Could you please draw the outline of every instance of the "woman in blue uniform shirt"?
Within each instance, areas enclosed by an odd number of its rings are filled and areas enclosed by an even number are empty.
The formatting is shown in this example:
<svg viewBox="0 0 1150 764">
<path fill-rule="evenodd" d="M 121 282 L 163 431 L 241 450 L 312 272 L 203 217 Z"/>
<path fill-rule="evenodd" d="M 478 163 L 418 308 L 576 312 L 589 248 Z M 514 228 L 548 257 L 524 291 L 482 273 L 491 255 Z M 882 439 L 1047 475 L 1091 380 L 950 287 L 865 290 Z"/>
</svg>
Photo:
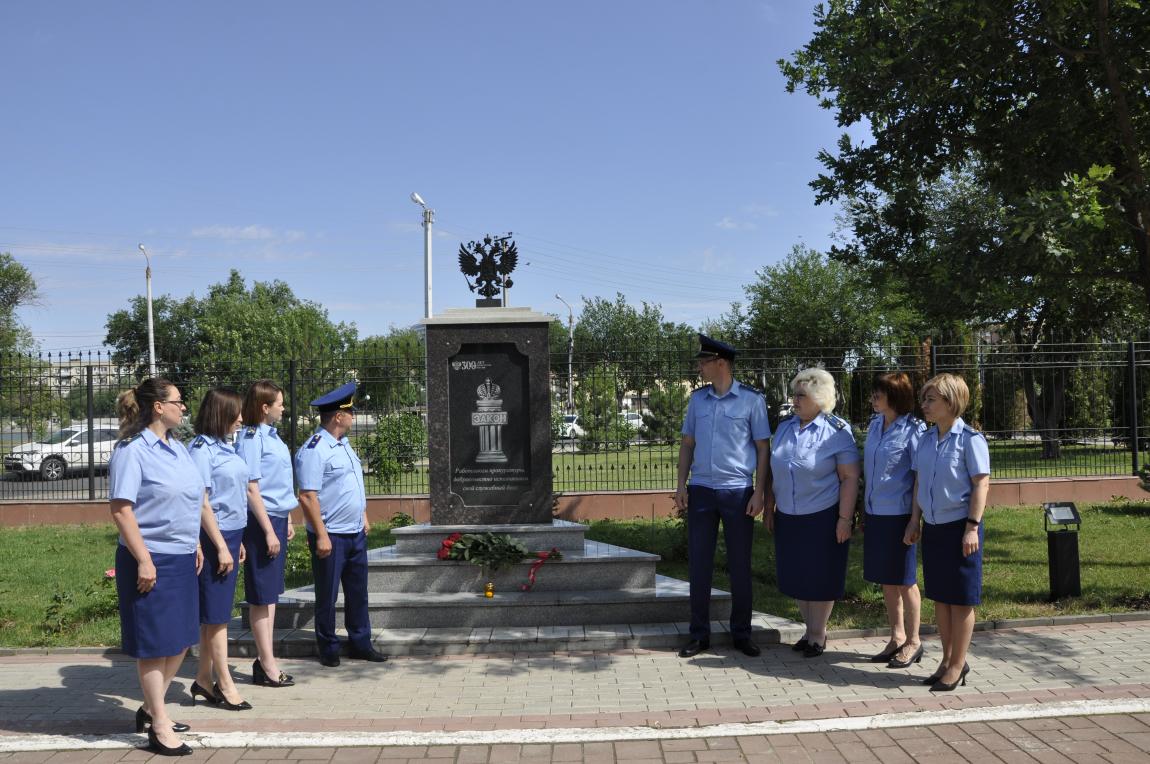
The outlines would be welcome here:
<svg viewBox="0 0 1150 764">
<path fill-rule="evenodd" d="M 249 605 L 249 616 L 257 653 L 252 670 L 252 679 L 255 684 L 273 687 L 285 687 L 294 684 L 292 677 L 281 671 L 273 651 L 273 634 L 276 604 L 284 589 L 285 560 L 289 541 L 295 536 L 290 514 L 298 505 L 294 490 L 291 456 L 286 443 L 279 437 L 276 427 L 284 412 L 283 391 L 273 381 L 264 379 L 253 382 L 244 398 L 243 417 L 247 425 L 237 439 L 237 451 L 248 466 L 247 489 L 248 517 L 244 540 L 246 552 L 245 573 L 245 598 Z"/>
<path fill-rule="evenodd" d="M 903 543 L 910 520 L 914 479 L 912 456 L 925 430 L 925 425 L 911 414 L 915 401 L 912 383 L 904 372 L 882 374 L 875 380 L 871 398 L 875 414 L 870 423 L 864 449 L 864 580 L 881 585 L 891 632 L 890 640 L 882 651 L 871 657 L 871 662 L 886 662 L 890 668 L 905 668 L 921 660 L 923 652 L 919 635 L 920 629 L 921 597 L 917 584 L 916 545 Z"/>
<path fill-rule="evenodd" d="M 227 624 L 231 619 L 235 594 L 237 567 L 219 565 L 219 550 L 223 550 L 229 560 L 242 559 L 241 543 L 247 522 L 247 466 L 229 441 L 241 424 L 241 397 L 234 389 L 216 388 L 206 393 L 195 419 L 196 437 L 191 444 L 190 453 L 199 471 L 218 528 L 202 528 L 200 539 L 205 559 L 199 578 L 200 632 L 200 651 L 197 675 L 191 689 L 192 699 L 201 696 L 209 703 L 231 710 L 250 710 L 251 705 L 243 700 L 232 678 L 228 664 Z"/>
<path fill-rule="evenodd" d="M 961 420 L 970 399 L 966 381 L 954 374 L 940 374 L 927 381 L 920 394 L 923 414 L 933 425 L 925 434 L 914 456 L 916 480 L 911 522 L 905 535 L 908 545 L 918 538 L 920 516 L 924 523 L 921 534 L 925 595 L 934 601 L 943 654 L 939 668 L 924 681 L 934 691 L 949 691 L 964 683 L 969 669 L 966 659 L 975 621 L 974 607 L 981 602 L 983 518 L 989 486 L 990 465 L 987 438 Z"/>
<path fill-rule="evenodd" d="M 779 591 L 794 598 L 806 626 L 806 633 L 793 647 L 809 658 L 821 655 L 826 647 L 826 629 L 835 599 L 843 597 L 850 538 L 859 479 L 859 456 L 850 425 L 832 414 L 836 399 L 833 377 L 822 369 L 814 368 L 802 371 L 790 382 L 795 415 L 781 422 L 773 437 L 770 459 L 773 495 L 768 495 L 765 522 L 774 535 L 777 576 Z"/>
<path fill-rule="evenodd" d="M 109 463 L 109 497 L 111 514 L 120 534 L 115 566 L 123 651 L 135 658 L 144 702 L 136 714 L 136 731 L 147 729 L 150 751 L 165 755 L 185 755 L 192 752 L 174 733 L 188 730 L 187 725 L 175 724 L 168 714 L 163 700 L 188 648 L 198 640 L 197 574 L 203 561 L 197 541 L 201 523 L 215 523 L 205 505 L 203 483 L 187 449 L 168 431 L 180 424 L 185 408 L 178 389 L 165 379 L 150 378 L 118 396 L 116 406 L 120 421 L 120 439 Z"/>
</svg>

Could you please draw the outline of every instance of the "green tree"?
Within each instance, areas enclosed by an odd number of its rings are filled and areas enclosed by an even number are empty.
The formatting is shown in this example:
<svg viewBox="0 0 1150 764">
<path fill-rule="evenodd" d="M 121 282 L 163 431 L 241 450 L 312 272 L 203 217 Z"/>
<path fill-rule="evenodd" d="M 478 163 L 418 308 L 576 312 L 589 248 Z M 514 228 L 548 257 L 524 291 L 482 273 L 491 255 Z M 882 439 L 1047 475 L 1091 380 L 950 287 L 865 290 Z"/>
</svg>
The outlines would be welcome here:
<svg viewBox="0 0 1150 764">
<path fill-rule="evenodd" d="M 1100 0 L 1090 3 L 1054 0 L 989 3 L 983 0 L 833 0 L 816 8 L 816 31 L 808 44 L 780 63 L 789 90 L 803 89 L 836 114 L 839 126 L 867 125 L 872 138 L 857 140 L 844 133 L 836 148 L 819 154 L 827 171 L 812 183 L 818 201 L 846 201 L 865 213 L 851 216 L 855 242 L 840 253 L 880 263 L 894 263 L 910 255 L 934 254 L 933 263 L 943 263 L 944 255 L 931 249 L 932 186 L 973 171 L 1010 224 L 1003 237 L 975 255 L 999 262 L 999 279 L 986 269 L 965 273 L 968 285 L 991 292 L 1007 290 L 1020 280 L 1044 277 L 1064 293 L 1121 282 L 1139 289 L 1141 305 L 1150 305 L 1150 182 L 1146 166 L 1150 153 L 1150 69 L 1143 65 L 1150 45 L 1150 4 L 1133 0 Z M 951 226 L 960 230 L 967 221 L 953 216 Z"/>
<path fill-rule="evenodd" d="M 695 332 L 691 327 L 666 320 L 660 306 L 642 302 L 640 309 L 630 305 L 623 294 L 618 292 L 614 301 L 598 298 L 584 298 L 581 312 L 575 327 L 575 351 L 581 364 L 607 363 L 616 366 L 616 412 L 620 406 L 623 394 L 629 390 L 641 393 L 650 389 L 657 380 L 680 379 L 691 365 L 686 361 L 693 352 Z"/>
<path fill-rule="evenodd" d="M 17 318 L 16 312 L 19 307 L 35 303 L 39 296 L 38 288 L 31 273 L 8 253 L 4 252 L 0 254 L 0 353 L 25 352 L 30 351 L 32 343 L 30 334 Z"/>
<path fill-rule="evenodd" d="M 389 487 L 395 484 L 404 473 L 413 471 L 417 461 L 427 456 L 427 431 L 422 419 L 418 414 L 407 412 L 379 417 L 374 433 L 360 437 L 357 447 L 363 461 L 383 484 Z"/>
<path fill-rule="evenodd" d="M 646 437 L 652 440 L 672 444 L 678 441 L 690 394 L 687 388 L 676 380 L 653 387 L 649 395 L 648 410 L 643 413 L 644 428 L 646 432 Z"/>
<path fill-rule="evenodd" d="M 347 379 L 350 372 L 344 357 L 356 338 L 355 326 L 330 321 L 326 310 L 316 303 L 298 298 L 284 281 L 255 282 L 249 290 L 238 270 L 232 270 L 227 281 L 210 286 L 206 296 L 198 299 L 194 294 L 182 299 L 162 295 L 153 302 L 157 360 L 165 375 L 178 385 L 244 384 L 261 376 L 283 380 L 289 359 L 318 359 L 307 369 L 301 369 L 300 377 L 310 382 L 296 392 L 304 401 Z M 112 361 L 135 366 L 139 375 L 146 374 L 147 346 L 146 300 L 136 297 L 128 309 L 114 312 L 107 317 L 105 343 L 112 348 Z"/>
<path fill-rule="evenodd" d="M 580 420 L 584 433 L 579 440 L 580 449 L 587 452 L 625 449 L 635 434 L 618 414 L 618 404 L 622 382 L 618 367 L 607 363 L 599 363 L 587 370 L 581 375 L 576 397 Z"/>
<path fill-rule="evenodd" d="M 425 350 L 422 332 L 413 328 L 399 328 L 392 326 L 386 335 L 367 337 L 355 343 L 352 352 L 364 393 L 367 397 L 366 406 L 372 410 L 383 414 L 424 407 L 426 400 L 425 390 L 426 378 Z"/>
</svg>

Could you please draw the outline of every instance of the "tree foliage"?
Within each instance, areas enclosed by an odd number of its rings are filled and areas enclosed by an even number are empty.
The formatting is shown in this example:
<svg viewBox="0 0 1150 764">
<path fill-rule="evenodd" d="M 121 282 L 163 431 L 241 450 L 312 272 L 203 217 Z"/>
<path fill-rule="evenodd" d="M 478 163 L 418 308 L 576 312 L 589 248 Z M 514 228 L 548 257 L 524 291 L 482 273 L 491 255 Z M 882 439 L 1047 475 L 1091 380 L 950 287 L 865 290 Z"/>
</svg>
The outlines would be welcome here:
<svg viewBox="0 0 1150 764">
<path fill-rule="evenodd" d="M 1150 304 L 1150 251 L 1147 244 L 1150 204 L 1147 162 L 1150 158 L 1150 68 L 1145 65 L 1150 43 L 1150 4 L 1133 0 L 1099 0 L 1091 4 L 1063 0 L 1015 0 L 1003 3 L 971 0 L 832 0 L 816 9 L 816 33 L 790 60 L 779 61 L 790 91 L 802 88 L 835 113 L 840 126 L 869 126 L 873 140 L 856 140 L 844 133 L 835 150 L 819 155 L 827 171 L 812 183 L 819 201 L 844 201 L 852 205 L 851 226 L 854 240 L 834 253 L 840 260 L 890 265 L 917 258 L 918 272 L 965 275 L 966 290 L 954 279 L 943 284 L 959 287 L 956 302 L 979 290 L 1000 298 L 1021 284 L 1045 290 L 1047 302 L 1066 307 L 1080 294 L 1133 286 L 1143 307 Z M 990 204 L 994 226 L 976 226 L 977 236 L 964 259 L 948 262 L 957 249 L 932 246 L 940 231 L 939 209 L 945 209 L 946 184 L 964 176 L 974 178 Z M 957 244 L 969 222 L 953 206 L 945 223 Z M 960 270 L 973 259 L 974 270 Z"/>
<path fill-rule="evenodd" d="M 422 419 L 418 414 L 406 412 L 379 417 L 374 432 L 359 438 L 357 448 L 362 460 L 385 486 L 393 486 L 404 473 L 413 471 L 417 461 L 427 456 L 427 431 Z"/>
<path fill-rule="evenodd" d="M 245 381 L 262 376 L 283 377 L 288 358 L 341 357 L 356 339 L 355 326 L 330 321 L 326 309 L 316 303 L 298 298 L 284 281 L 255 282 L 249 290 L 239 271 L 232 270 L 227 281 L 212 285 L 203 299 L 193 295 L 180 299 L 165 295 L 153 300 L 156 354 L 170 377 L 179 384 L 185 381 L 185 368 L 212 369 L 220 380 L 240 378 Z M 125 365 L 146 366 L 148 353 L 146 299 L 137 296 L 126 310 L 115 311 L 107 317 L 105 344 L 112 348 L 112 360 Z M 320 386 L 345 380 L 347 368 L 311 369 Z"/>
<path fill-rule="evenodd" d="M 398 328 L 393 326 L 386 335 L 368 337 L 354 343 L 352 350 L 362 386 L 362 391 L 367 397 L 365 406 L 376 412 L 388 413 L 422 407 L 426 400 L 425 388 L 426 378 L 424 339 L 421 332 L 413 328 Z"/>
</svg>

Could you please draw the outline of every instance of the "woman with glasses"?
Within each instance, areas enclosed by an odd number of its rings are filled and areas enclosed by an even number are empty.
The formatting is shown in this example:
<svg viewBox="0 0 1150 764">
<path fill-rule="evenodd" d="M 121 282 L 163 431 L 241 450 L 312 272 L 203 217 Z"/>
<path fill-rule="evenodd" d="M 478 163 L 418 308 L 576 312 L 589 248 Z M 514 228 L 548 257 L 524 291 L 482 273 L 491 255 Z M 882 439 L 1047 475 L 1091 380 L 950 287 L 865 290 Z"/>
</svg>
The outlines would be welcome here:
<svg viewBox="0 0 1150 764">
<path fill-rule="evenodd" d="M 777 579 L 780 591 L 795 599 L 807 631 L 792 648 L 810 658 L 822 655 L 826 646 L 826 628 L 835 600 L 844 596 L 847 561 L 859 480 L 859 456 L 850 424 L 830 413 L 837 402 L 833 378 L 824 369 L 812 368 L 799 372 L 791 382 L 794 415 L 780 422 L 773 438 L 770 459 L 773 495 L 767 495 L 766 527 L 774 533 Z"/>
<path fill-rule="evenodd" d="M 875 380 L 871 398 L 874 414 L 869 425 L 864 448 L 864 501 L 863 528 L 864 550 L 864 580 L 881 585 L 891 633 L 890 638 L 884 649 L 870 658 L 871 662 L 886 663 L 891 668 L 905 668 L 921 660 L 923 653 L 919 634 L 921 599 L 917 583 L 916 545 L 903 543 L 911 516 L 912 492 L 914 484 L 912 457 L 925 430 L 925 425 L 911 414 L 914 407 L 914 392 L 909 376 L 901 372 L 882 374 Z"/>
<path fill-rule="evenodd" d="M 286 687 L 294 684 L 292 677 L 281 671 L 273 651 L 273 633 L 278 596 L 284 592 L 285 563 L 289 541 L 295 536 L 290 514 L 298 505 L 294 490 L 290 451 L 275 428 L 284 414 L 284 398 L 282 389 L 272 381 L 264 379 L 252 383 L 244 399 L 243 417 L 247 425 L 236 442 L 237 450 L 247 465 L 247 529 L 244 535 L 245 561 L 245 598 L 249 606 L 249 616 L 257 653 L 252 670 L 252 683 L 272 687 Z"/>
<path fill-rule="evenodd" d="M 200 695 L 209 703 L 228 710 L 247 710 L 252 706 L 241 697 L 231 675 L 228 663 L 227 625 L 232 616 L 238 568 L 230 563 L 238 557 L 243 562 L 241 543 L 247 523 L 247 465 L 229 441 L 241 425 L 241 397 L 235 390 L 219 388 L 206 392 L 195 420 L 196 436 L 189 451 L 199 471 L 217 529 L 204 528 L 201 532 L 201 545 L 205 553 L 205 563 L 199 575 L 200 635 L 200 650 L 197 674 L 191 688 L 193 702 Z"/>
<path fill-rule="evenodd" d="M 962 377 L 943 373 L 927 381 L 920 394 L 923 415 L 933 426 L 926 432 L 913 458 L 916 477 L 911 523 L 907 527 L 905 540 L 908 544 L 918 540 L 920 518 L 924 522 L 921 533 L 925 595 L 935 602 L 935 612 L 943 653 L 939 668 L 924 681 L 934 692 L 951 691 L 965 682 L 970 669 L 966 660 L 975 622 L 974 606 L 980 604 L 982 585 L 983 516 L 989 489 L 990 464 L 987 438 L 961 419 L 969 402 L 969 390 Z"/>
<path fill-rule="evenodd" d="M 197 643 L 199 629 L 197 575 L 203 560 L 198 540 L 201 523 L 216 527 L 209 508 L 206 515 L 202 480 L 186 448 L 169 432 L 180 424 L 185 409 L 178 389 L 165 379 L 149 378 L 117 397 L 116 409 L 120 419 L 120 439 L 109 463 L 109 496 L 111 515 L 120 532 L 115 565 L 123 651 L 137 659 L 138 674 L 144 701 L 136 714 L 136 731 L 147 729 L 149 750 L 162 755 L 188 755 L 193 750 L 173 733 L 189 730 L 187 725 L 174 723 L 166 711 L 164 697 L 188 647 Z"/>
</svg>

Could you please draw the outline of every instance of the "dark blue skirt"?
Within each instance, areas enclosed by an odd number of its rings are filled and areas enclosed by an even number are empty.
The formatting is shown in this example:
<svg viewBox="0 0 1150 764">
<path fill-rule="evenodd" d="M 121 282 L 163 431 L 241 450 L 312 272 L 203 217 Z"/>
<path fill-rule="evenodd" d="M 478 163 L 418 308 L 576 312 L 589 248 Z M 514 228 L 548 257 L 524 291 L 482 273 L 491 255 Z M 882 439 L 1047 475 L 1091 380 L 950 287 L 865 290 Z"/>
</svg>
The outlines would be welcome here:
<svg viewBox="0 0 1150 764">
<path fill-rule="evenodd" d="M 922 540 L 924 591 L 926 597 L 939 603 L 964 606 L 974 606 L 980 604 L 982 587 L 982 557 L 984 533 L 982 524 L 978 528 L 979 550 L 968 557 L 962 554 L 962 538 L 968 526 L 964 518 L 953 522 L 936 525 L 924 522 Z"/>
<path fill-rule="evenodd" d="M 281 551 L 274 557 L 269 557 L 267 549 L 266 537 L 255 516 L 249 512 L 248 521 L 243 540 L 246 551 L 245 574 L 245 600 L 250 605 L 275 605 L 278 601 L 278 596 L 284 592 L 285 563 L 288 551 L 287 529 L 290 517 L 278 517 L 269 515 L 269 519 L 280 543 Z"/>
<path fill-rule="evenodd" d="M 777 581 L 780 592 L 797 600 L 828 601 L 842 598 L 845 592 L 845 582 L 850 540 L 841 544 L 836 541 L 836 526 L 838 518 L 838 504 L 831 508 L 809 515 L 790 515 L 776 511 L 774 522 L 774 533 Z"/>
<path fill-rule="evenodd" d="M 865 515 L 864 540 L 864 579 L 873 583 L 885 585 L 908 586 L 915 584 L 917 579 L 916 544 L 908 546 L 902 542 L 910 518 L 910 514 L 889 516 L 869 514 Z"/>
<path fill-rule="evenodd" d="M 215 545 L 205 533 L 201 532 L 200 541 L 204 555 L 204 562 L 199 577 L 200 624 L 226 624 L 231 620 L 233 608 L 238 568 L 239 551 L 244 532 L 244 528 L 230 531 L 220 531 L 235 564 L 229 573 L 221 576 L 217 571 L 218 565 L 218 555 Z"/>
<path fill-rule="evenodd" d="M 150 554 L 157 573 L 156 584 L 150 592 L 142 594 L 137 590 L 138 563 L 126 547 L 118 544 L 115 566 L 121 625 L 122 651 L 137 659 L 169 657 L 178 655 L 199 641 L 199 613 L 195 567 L 195 554 Z"/>
</svg>

